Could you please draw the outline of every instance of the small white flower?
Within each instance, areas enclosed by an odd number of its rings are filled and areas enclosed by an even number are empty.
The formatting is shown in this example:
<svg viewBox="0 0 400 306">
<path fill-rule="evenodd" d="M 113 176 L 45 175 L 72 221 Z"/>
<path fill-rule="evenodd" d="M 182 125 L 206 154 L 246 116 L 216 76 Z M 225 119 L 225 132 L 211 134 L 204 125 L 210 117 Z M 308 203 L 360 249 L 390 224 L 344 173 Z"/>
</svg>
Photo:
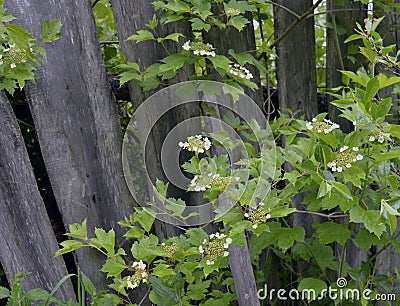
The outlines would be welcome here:
<svg viewBox="0 0 400 306">
<path fill-rule="evenodd" d="M 370 143 L 371 142 L 375 141 L 375 137 L 374 136 L 370 136 L 369 139 Z"/>
<path fill-rule="evenodd" d="M 10 65 L 11 69 L 13 69 L 17 66 L 16 65 L 15 63 L 11 63 Z"/>
<path fill-rule="evenodd" d="M 349 163 L 347 163 L 346 166 L 346 168 L 351 168 L 353 166 Z"/>
<path fill-rule="evenodd" d="M 210 237 L 210 239 L 213 239 L 216 235 L 215 234 L 211 234 Z"/>
<path fill-rule="evenodd" d="M 198 248 L 200 253 L 203 254 L 204 254 L 204 250 L 202 246 L 198 246 L 200 247 Z"/>
<path fill-rule="evenodd" d="M 227 251 L 225 251 L 223 255 L 225 257 L 229 256 L 229 252 Z"/>
<path fill-rule="evenodd" d="M 312 130 L 313 128 L 312 123 L 311 122 L 307 122 L 306 125 L 307 129 Z"/>
<path fill-rule="evenodd" d="M 356 158 L 358 161 L 363 160 L 363 156 L 360 154 L 359 153 L 356 157 Z"/>
<path fill-rule="evenodd" d="M 209 267 L 210 266 L 214 264 L 214 261 L 207 260 L 206 263 Z"/>
<path fill-rule="evenodd" d="M 341 167 L 337 167 L 337 172 L 342 172 L 343 170 L 343 168 Z"/>
<path fill-rule="evenodd" d="M 358 147 L 354 147 L 351 149 L 355 152 L 359 151 L 359 148 Z"/>
<path fill-rule="evenodd" d="M 146 264 L 142 262 L 144 261 L 140 260 L 138 264 L 138 268 L 142 270 L 145 270 L 146 268 Z"/>
<path fill-rule="evenodd" d="M 250 216 L 248 215 L 250 214 L 246 213 L 243 215 L 247 218 Z"/>
<path fill-rule="evenodd" d="M 256 224 L 255 224 L 251 226 L 253 227 L 251 228 L 255 229 L 259 226 Z"/>
<path fill-rule="evenodd" d="M 333 170 L 334 172 L 337 170 L 336 166 L 333 166 L 332 168 L 332 172 Z"/>
<path fill-rule="evenodd" d="M 318 119 L 314 118 L 313 117 L 312 122 L 317 122 L 317 120 Z"/>
<path fill-rule="evenodd" d="M 342 146 L 344 147 L 340 148 L 339 152 L 343 152 L 349 148 L 348 146 Z"/>
<path fill-rule="evenodd" d="M 266 219 L 270 219 L 271 217 L 271 216 L 268 212 L 266 215 Z"/>
<path fill-rule="evenodd" d="M 183 46 L 182 47 L 183 49 L 189 51 L 190 49 L 190 40 L 186 42 L 185 42 Z"/>
<path fill-rule="evenodd" d="M 381 143 L 383 143 L 385 139 L 384 140 L 384 136 L 380 135 L 378 138 L 378 142 Z"/>
<path fill-rule="evenodd" d="M 146 272 L 142 272 L 141 275 L 144 279 L 145 278 L 147 277 L 147 273 Z M 145 281 L 145 279 L 142 280 Z"/>
<path fill-rule="evenodd" d="M 353 125 L 356 126 L 357 124 L 356 120 L 355 122 L 354 120 Z"/>
<path fill-rule="evenodd" d="M 203 244 L 206 244 L 207 242 L 207 240 L 205 238 L 203 241 Z"/>
</svg>

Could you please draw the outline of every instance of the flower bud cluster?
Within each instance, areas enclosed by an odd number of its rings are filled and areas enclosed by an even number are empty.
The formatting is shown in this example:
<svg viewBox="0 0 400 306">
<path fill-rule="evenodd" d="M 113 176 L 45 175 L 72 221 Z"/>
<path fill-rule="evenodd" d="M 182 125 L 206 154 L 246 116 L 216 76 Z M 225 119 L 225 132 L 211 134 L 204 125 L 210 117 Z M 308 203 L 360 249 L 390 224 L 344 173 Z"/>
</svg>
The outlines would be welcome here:
<svg viewBox="0 0 400 306">
<path fill-rule="evenodd" d="M 174 257 L 174 256 L 176 252 L 179 248 L 179 245 L 175 243 L 169 244 L 171 245 L 167 245 L 164 243 L 162 243 L 162 246 L 167 257 L 170 257 L 168 258 Z"/>
<path fill-rule="evenodd" d="M 259 207 L 255 209 L 251 209 L 243 215 L 252 222 L 252 228 L 255 229 L 261 224 L 266 222 L 272 216 L 263 208 L 264 204 L 264 203 L 260 202 Z"/>
<path fill-rule="evenodd" d="M 209 150 L 211 146 L 211 142 L 210 141 L 207 137 L 203 137 L 202 135 L 197 135 L 193 136 L 188 137 L 186 142 L 179 142 L 178 146 L 189 151 L 191 151 L 199 153 L 203 153 L 207 150 Z"/>
<path fill-rule="evenodd" d="M 234 65 L 229 65 L 230 69 L 230 73 L 236 76 L 239 76 L 240 78 L 249 80 L 253 78 L 253 76 L 247 68 L 243 67 L 238 64 L 232 64 Z"/>
<path fill-rule="evenodd" d="M 206 264 L 210 266 L 214 264 L 217 259 L 229 256 L 229 252 L 227 250 L 232 242 L 232 239 L 226 236 L 224 233 L 216 233 L 210 235 L 210 240 L 208 241 L 205 239 L 198 249 L 200 253 L 204 257 L 208 257 Z"/>
<path fill-rule="evenodd" d="M 140 282 L 147 283 L 148 281 L 148 273 L 146 269 L 146 264 L 141 260 L 138 262 L 133 262 L 132 267 L 134 271 L 135 271 L 133 275 L 127 277 L 127 287 L 131 289 L 133 289 L 139 286 Z"/>
<path fill-rule="evenodd" d="M 331 132 L 335 129 L 339 129 L 340 127 L 338 124 L 334 123 L 328 119 L 323 119 L 322 123 L 318 121 L 317 118 L 313 118 L 312 121 L 313 122 L 307 122 L 306 127 L 308 128 L 306 129 L 317 131 L 315 132 L 327 134 Z"/>
<path fill-rule="evenodd" d="M 13 45 L 12 45 L 8 48 L 3 49 L 4 54 L 2 56 L 0 53 L 0 65 L 5 64 L 10 65 L 10 68 L 15 69 L 16 65 L 21 63 L 25 63 L 28 59 L 27 55 L 25 51 L 21 50 Z"/>
<path fill-rule="evenodd" d="M 207 43 L 206 44 L 200 41 L 193 42 L 189 41 L 185 42 L 182 48 L 187 51 L 192 51 L 194 55 L 208 56 L 215 57 L 215 49 L 211 44 Z"/>
<path fill-rule="evenodd" d="M 358 147 L 353 147 L 350 151 L 348 146 L 343 146 L 345 147 L 340 148 L 335 160 L 331 161 L 327 165 L 333 172 L 338 171 L 336 172 L 341 172 L 345 170 L 347 168 L 351 168 L 353 163 L 357 161 L 359 161 L 363 159 L 363 155 L 356 153 L 360 150 L 359 149 Z"/>
</svg>

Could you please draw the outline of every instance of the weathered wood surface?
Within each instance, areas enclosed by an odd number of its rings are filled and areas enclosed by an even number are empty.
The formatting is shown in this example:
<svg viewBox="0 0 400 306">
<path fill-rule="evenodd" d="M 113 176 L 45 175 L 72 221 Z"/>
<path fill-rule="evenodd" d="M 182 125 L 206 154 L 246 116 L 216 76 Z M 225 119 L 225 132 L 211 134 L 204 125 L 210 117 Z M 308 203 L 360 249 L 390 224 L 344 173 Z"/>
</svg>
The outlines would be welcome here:
<svg viewBox="0 0 400 306">
<path fill-rule="evenodd" d="M 43 19 L 61 18 L 63 24 L 62 31 L 63 35 L 61 39 L 47 46 L 47 63 L 38 70 L 40 77 L 36 82 L 27 86 L 26 92 L 37 132 L 45 164 L 64 224 L 76 223 L 88 218 L 88 229 L 93 230 L 95 226 L 99 227 L 110 228 L 133 211 L 133 203 L 123 177 L 121 158 L 121 133 L 115 107 L 115 100 L 106 78 L 106 72 L 102 59 L 101 49 L 99 44 L 90 0 L 61 1 L 49 0 L 13 0 L 6 3 L 7 10 L 18 18 L 19 23 L 39 38 Z M 99 272 L 104 259 L 92 251 L 77 251 L 77 263 L 86 274 L 90 276 L 97 288 L 106 288 L 105 274 Z M 119 231 L 117 226 L 117 237 L 122 237 Z"/>
<path fill-rule="evenodd" d="M 125 41 L 128 37 L 136 33 L 136 31 L 146 29 L 145 25 L 152 19 L 155 12 L 153 7 L 149 1 L 143 0 L 129 1 L 131 0 L 112 0 L 111 2 L 115 18 L 117 31 L 121 47 L 126 55 L 128 61 L 137 62 L 142 71 L 152 64 L 157 62 L 162 59 L 167 55 L 163 49 L 159 44 L 152 41 L 146 41 L 138 43 L 131 41 Z M 167 113 L 154 127 L 146 145 L 146 166 L 153 185 L 157 179 L 168 181 L 162 168 L 161 157 L 161 151 L 162 145 L 168 134 L 176 125 L 186 119 L 198 116 L 200 112 L 198 103 L 192 103 L 181 106 Z M 188 23 L 179 23 L 164 25 L 159 25 L 156 29 L 160 36 L 165 36 L 171 33 L 179 32 L 187 36 L 185 39 L 181 39 L 180 43 L 173 42 L 167 46 L 173 52 L 180 49 L 185 40 L 189 40 L 190 27 Z M 161 88 L 148 92 L 144 92 L 136 81 L 132 80 L 129 84 L 131 100 L 137 105 L 143 102 L 153 93 Z M 156 220 L 155 224 L 157 235 L 161 238 L 175 236 L 183 233 L 178 228 Z M 189 203 L 197 202 L 195 198 L 188 198 L 187 193 L 177 188 L 170 184 L 169 191 L 169 196 L 184 198 Z M 177 77 L 170 81 L 174 83 L 187 80 L 187 75 L 179 71 Z M 184 67 L 190 75 L 192 67 Z M 193 130 L 200 130 L 197 126 Z"/>
<path fill-rule="evenodd" d="M 57 283 L 67 272 L 62 257 L 52 258 L 58 249 L 57 242 L 42 199 L 38 190 L 33 172 L 21 133 L 18 124 L 8 100 L 4 93 L 0 91 L 0 119 L 2 130 L 0 134 L 0 252 L 0 261 L 9 280 L 18 272 L 30 273 L 26 278 L 24 284 L 26 290 L 41 288 L 51 291 Z M 67 280 L 57 293 L 58 297 L 64 299 L 75 299 L 71 281 Z"/>
<path fill-rule="evenodd" d="M 362 55 L 351 54 L 358 59 L 356 63 L 353 63 L 347 58 L 348 54 L 348 50 L 351 44 L 345 44 L 344 41 L 350 35 L 355 33 L 354 30 L 356 22 L 363 24 L 363 20 L 366 16 L 365 6 L 361 2 L 349 1 L 342 1 L 340 6 L 337 1 L 329 0 L 327 2 L 327 11 L 332 12 L 327 14 L 327 21 L 330 26 L 327 29 L 327 39 L 326 72 L 326 88 L 334 88 L 342 85 L 342 73 L 338 70 L 347 70 L 356 71 L 362 61 Z M 342 130 L 348 132 L 352 130 L 353 126 L 351 122 L 339 116 L 342 113 L 334 106 L 329 104 L 329 115 L 331 119 L 340 124 Z M 329 101 L 333 100 L 330 96 Z"/>
<path fill-rule="evenodd" d="M 297 24 L 276 46 L 276 51 L 278 56 L 277 63 L 277 76 L 279 91 L 280 110 L 283 111 L 288 108 L 294 111 L 298 110 L 308 119 L 312 118 L 317 113 L 317 94 L 316 71 L 315 45 L 314 28 L 314 18 L 307 18 Z M 278 6 L 274 6 L 275 40 L 279 39 L 282 34 L 286 31 L 287 27 L 296 21 L 296 17 Z M 300 16 L 313 6 L 313 0 L 307 0 L 289 1 L 281 0 L 273 1 L 285 7 L 286 7 Z"/>
</svg>

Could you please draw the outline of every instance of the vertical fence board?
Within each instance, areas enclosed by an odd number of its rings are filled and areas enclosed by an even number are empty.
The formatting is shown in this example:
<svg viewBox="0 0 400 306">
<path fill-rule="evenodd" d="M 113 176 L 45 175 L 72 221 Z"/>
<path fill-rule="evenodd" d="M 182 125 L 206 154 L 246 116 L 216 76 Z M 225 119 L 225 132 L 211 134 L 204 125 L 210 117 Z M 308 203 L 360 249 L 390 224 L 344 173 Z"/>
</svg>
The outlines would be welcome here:
<svg viewBox="0 0 400 306">
<path fill-rule="evenodd" d="M 0 97 L 0 120 L 2 128 L 0 135 L 0 247 L 0 260 L 9 281 L 17 272 L 30 273 L 26 278 L 24 284 L 26 290 L 40 287 L 51 291 L 62 277 L 67 273 L 62 257 L 54 258 L 53 257 L 58 248 L 56 239 L 42 199 L 38 190 L 33 172 L 19 126 L 6 96 L 2 91 Z M 67 280 L 56 295 L 64 299 L 74 299 L 74 292 L 70 280 Z"/>
<path fill-rule="evenodd" d="M 28 86 L 26 92 L 30 105 L 46 167 L 63 220 L 66 225 L 88 219 L 88 229 L 93 230 L 95 226 L 109 228 L 117 222 L 130 214 L 134 206 L 123 176 L 121 158 L 121 133 L 115 107 L 115 99 L 106 78 L 106 72 L 102 59 L 101 49 L 98 41 L 95 23 L 91 8 L 91 1 L 19 0 L 13 0 L 6 3 L 8 11 L 18 18 L 17 22 L 33 33 L 36 37 L 40 37 L 41 25 L 44 19 L 61 18 L 63 24 L 62 31 L 63 35 L 61 39 L 47 46 L 47 63 L 38 70 L 40 77 L 35 83 Z M 98 288 L 105 288 L 106 284 L 105 274 L 98 272 L 105 259 L 89 249 L 77 252 L 77 263 L 81 268 L 93 281 Z M 122 237 L 121 233 L 117 227 L 117 237 Z"/>
</svg>

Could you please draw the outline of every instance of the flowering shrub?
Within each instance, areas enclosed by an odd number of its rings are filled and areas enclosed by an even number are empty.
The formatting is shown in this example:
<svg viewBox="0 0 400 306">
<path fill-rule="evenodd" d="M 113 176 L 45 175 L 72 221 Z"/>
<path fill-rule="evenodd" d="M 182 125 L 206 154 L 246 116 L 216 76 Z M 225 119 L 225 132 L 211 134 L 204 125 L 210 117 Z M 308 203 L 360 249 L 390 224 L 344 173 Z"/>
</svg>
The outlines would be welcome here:
<svg viewBox="0 0 400 306">
<path fill-rule="evenodd" d="M 16 88 L 22 89 L 25 85 L 26 80 L 35 80 L 35 70 L 44 63 L 43 59 L 46 55 L 44 48 L 45 44 L 55 41 L 61 36 L 61 20 L 55 19 L 50 21 L 44 20 L 42 31 L 42 39 L 41 43 L 37 43 L 36 39 L 22 27 L 16 24 L 6 24 L 15 19 L 13 16 L 5 12 L 2 0 L 0 10 L 0 19 L 2 23 L 2 28 L 0 32 L 0 75 L 1 79 L 0 86 L 0 90 L 6 90 L 12 95 Z"/>
</svg>

